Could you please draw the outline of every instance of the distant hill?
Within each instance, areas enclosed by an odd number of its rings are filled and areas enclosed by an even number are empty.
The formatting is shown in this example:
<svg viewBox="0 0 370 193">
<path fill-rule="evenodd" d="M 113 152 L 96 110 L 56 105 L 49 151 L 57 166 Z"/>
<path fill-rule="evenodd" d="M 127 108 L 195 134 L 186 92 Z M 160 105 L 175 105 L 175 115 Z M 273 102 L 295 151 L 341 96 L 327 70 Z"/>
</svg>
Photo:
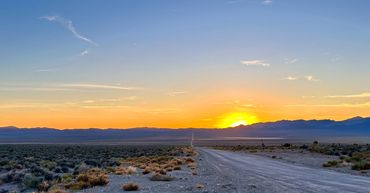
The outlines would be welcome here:
<svg viewBox="0 0 370 193">
<path fill-rule="evenodd" d="M 358 137 L 370 136 L 370 118 L 355 117 L 344 121 L 322 120 L 285 120 L 273 122 L 258 123 L 251 125 L 225 129 L 198 128 L 178 129 L 154 128 L 109 129 L 75 129 L 61 130 L 50 128 L 19 128 L 10 126 L 8 127 L 0 127 L 0 143 L 73 143 L 96 142 L 122 142 L 137 141 L 160 140 L 172 141 L 189 140 L 193 131 L 197 139 L 198 138 L 206 139 L 211 138 L 236 137 L 272 137 L 295 138 L 326 137 L 341 137 L 345 136 Z"/>
</svg>

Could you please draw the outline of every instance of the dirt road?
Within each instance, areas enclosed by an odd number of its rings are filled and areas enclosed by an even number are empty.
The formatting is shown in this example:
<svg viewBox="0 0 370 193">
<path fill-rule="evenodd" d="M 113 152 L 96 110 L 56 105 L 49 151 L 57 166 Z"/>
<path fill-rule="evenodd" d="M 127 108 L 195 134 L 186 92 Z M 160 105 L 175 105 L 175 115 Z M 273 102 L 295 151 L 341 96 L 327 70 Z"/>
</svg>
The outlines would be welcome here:
<svg viewBox="0 0 370 193">
<path fill-rule="evenodd" d="M 319 168 L 313 168 L 295 165 L 251 154 L 243 153 L 239 153 L 202 148 L 198 148 L 203 164 L 209 164 L 208 167 L 214 168 L 217 176 L 230 184 L 233 188 L 232 192 L 237 192 L 241 193 L 248 192 L 275 192 L 284 193 L 291 192 L 334 193 L 343 193 L 348 192 L 365 193 L 370 192 L 370 177 L 359 176 L 337 172 Z"/>
</svg>

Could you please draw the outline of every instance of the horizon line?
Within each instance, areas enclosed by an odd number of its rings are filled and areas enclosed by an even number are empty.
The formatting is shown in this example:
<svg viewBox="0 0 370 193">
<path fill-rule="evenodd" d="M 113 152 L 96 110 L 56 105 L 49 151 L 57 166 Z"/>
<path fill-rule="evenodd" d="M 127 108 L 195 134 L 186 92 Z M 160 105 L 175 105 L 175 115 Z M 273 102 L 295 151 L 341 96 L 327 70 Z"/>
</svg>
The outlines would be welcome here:
<svg viewBox="0 0 370 193">
<path fill-rule="evenodd" d="M 197 129 L 208 129 L 219 130 L 236 128 L 241 127 L 245 127 L 252 126 L 258 124 L 262 124 L 273 123 L 283 121 L 322 121 L 327 120 L 337 122 L 344 121 L 356 118 L 366 119 L 370 118 L 370 117 L 356 116 L 348 118 L 339 120 L 331 119 L 290 119 L 292 120 L 286 119 L 282 119 L 274 121 L 264 121 L 251 124 L 247 125 L 241 125 L 233 127 L 220 128 L 216 127 L 180 127 L 176 128 L 166 127 L 161 127 L 141 126 L 136 127 L 118 128 L 109 127 L 103 128 L 96 127 L 84 128 L 65 128 L 47 127 L 43 126 L 31 127 L 19 127 L 15 125 L 0 126 L 0 129 L 12 127 L 12 128 L 23 129 L 44 129 L 65 130 L 94 130 L 92 129 L 99 130 L 123 130 L 144 129 L 157 129 L 176 130 Z"/>
</svg>

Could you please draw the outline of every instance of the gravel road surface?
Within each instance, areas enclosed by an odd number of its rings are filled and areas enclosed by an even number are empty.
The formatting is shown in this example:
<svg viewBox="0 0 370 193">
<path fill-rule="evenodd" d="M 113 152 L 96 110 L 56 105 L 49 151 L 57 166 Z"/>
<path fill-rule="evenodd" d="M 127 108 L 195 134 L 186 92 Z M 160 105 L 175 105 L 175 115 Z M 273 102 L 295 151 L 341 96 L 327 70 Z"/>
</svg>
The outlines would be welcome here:
<svg viewBox="0 0 370 193">
<path fill-rule="evenodd" d="M 296 192 L 329 193 L 345 193 L 349 192 L 364 193 L 370 193 L 370 178 L 365 176 L 360 176 L 337 172 L 321 168 L 314 168 L 295 165 L 248 153 L 240 153 L 202 148 L 197 148 L 197 151 L 200 153 L 203 164 L 208 163 L 210 168 L 215 168 L 216 176 L 220 176 L 234 188 L 229 192 L 236 192 L 240 193 L 249 192 L 275 192 L 279 193 Z"/>
</svg>

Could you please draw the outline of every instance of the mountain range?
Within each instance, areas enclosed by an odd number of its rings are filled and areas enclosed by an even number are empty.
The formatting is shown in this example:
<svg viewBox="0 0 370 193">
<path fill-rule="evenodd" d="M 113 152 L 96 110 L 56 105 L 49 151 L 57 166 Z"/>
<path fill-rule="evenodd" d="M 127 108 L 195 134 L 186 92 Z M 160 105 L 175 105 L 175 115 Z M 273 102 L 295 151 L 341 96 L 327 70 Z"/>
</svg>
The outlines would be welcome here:
<svg viewBox="0 0 370 193">
<path fill-rule="evenodd" d="M 234 137 L 264 137 L 297 138 L 328 137 L 370 137 L 370 117 L 366 118 L 360 117 L 355 117 L 344 121 L 324 120 L 284 120 L 273 122 L 258 123 L 246 126 L 242 125 L 236 127 L 224 129 L 204 128 L 183 128 L 179 129 L 157 128 L 141 128 L 119 129 L 99 129 L 95 128 L 83 129 L 70 129 L 62 130 L 51 128 L 21 128 L 10 126 L 4 127 L 0 127 L 0 143 L 70 143 L 93 142 L 125 142 L 159 140 L 174 141 L 189 140 L 194 132 L 195 139 L 212 139 Z"/>
</svg>

